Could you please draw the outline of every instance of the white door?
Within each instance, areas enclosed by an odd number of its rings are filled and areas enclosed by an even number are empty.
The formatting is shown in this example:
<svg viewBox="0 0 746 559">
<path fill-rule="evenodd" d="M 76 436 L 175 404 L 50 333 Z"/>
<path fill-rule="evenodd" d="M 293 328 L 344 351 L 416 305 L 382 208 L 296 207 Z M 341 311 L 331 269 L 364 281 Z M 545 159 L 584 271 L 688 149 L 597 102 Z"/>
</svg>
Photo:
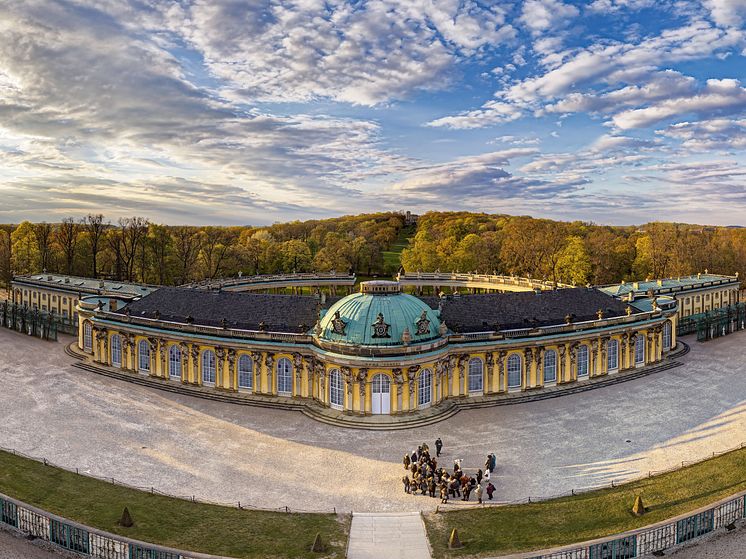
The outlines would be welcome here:
<svg viewBox="0 0 746 559">
<path fill-rule="evenodd" d="M 382 374 L 378 374 L 373 377 L 372 386 L 372 414 L 390 414 L 390 381 L 387 375 Z"/>
</svg>

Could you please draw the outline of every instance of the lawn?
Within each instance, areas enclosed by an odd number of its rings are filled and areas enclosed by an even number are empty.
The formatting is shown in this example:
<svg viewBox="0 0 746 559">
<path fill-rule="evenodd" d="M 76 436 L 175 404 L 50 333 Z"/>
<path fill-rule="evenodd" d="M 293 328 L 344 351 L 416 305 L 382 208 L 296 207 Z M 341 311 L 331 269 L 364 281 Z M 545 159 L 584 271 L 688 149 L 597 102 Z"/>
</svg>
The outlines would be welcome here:
<svg viewBox="0 0 746 559">
<path fill-rule="evenodd" d="M 89 526 L 147 542 L 187 550 L 239 558 L 267 558 L 344 557 L 350 521 L 349 515 L 264 512 L 210 505 L 157 495 L 118 486 L 53 467 L 5 452 L 0 452 L 0 492 L 42 509 Z M 316 533 L 320 533 L 329 550 L 326 554 L 312 553 L 310 549 Z M 129 509 L 135 524 L 129 529 L 116 524 L 125 506 Z"/>
<path fill-rule="evenodd" d="M 402 250 L 409 245 L 409 241 L 414 235 L 416 231 L 416 226 L 410 226 L 401 228 L 396 239 L 387 251 L 383 251 L 384 267 L 385 270 L 391 270 L 395 274 L 401 264 L 400 259 Z"/>
<path fill-rule="evenodd" d="M 487 507 L 428 514 L 425 518 L 428 534 L 436 558 L 493 555 L 535 550 L 580 542 L 611 535 L 662 521 L 706 505 L 746 489 L 746 449 L 740 449 L 679 470 L 612 488 L 530 504 L 498 507 Z M 452 528 L 457 528 L 464 547 L 458 550 L 447 550 L 448 537 Z M 640 493 L 648 513 L 641 517 L 631 515 L 634 499 Z"/>
</svg>

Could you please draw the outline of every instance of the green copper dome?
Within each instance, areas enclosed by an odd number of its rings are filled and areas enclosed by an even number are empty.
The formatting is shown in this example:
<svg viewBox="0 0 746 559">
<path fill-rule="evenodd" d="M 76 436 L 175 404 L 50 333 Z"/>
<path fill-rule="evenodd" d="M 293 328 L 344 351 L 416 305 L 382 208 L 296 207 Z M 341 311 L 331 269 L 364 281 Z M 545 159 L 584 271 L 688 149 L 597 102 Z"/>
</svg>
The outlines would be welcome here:
<svg viewBox="0 0 746 559">
<path fill-rule="evenodd" d="M 414 345 L 439 338 L 441 324 L 437 312 L 418 298 L 401 292 L 397 282 L 379 281 L 361 283 L 361 292 L 347 296 L 336 303 L 326 312 L 315 329 L 316 336 L 321 340 L 335 343 L 368 346 Z"/>
</svg>

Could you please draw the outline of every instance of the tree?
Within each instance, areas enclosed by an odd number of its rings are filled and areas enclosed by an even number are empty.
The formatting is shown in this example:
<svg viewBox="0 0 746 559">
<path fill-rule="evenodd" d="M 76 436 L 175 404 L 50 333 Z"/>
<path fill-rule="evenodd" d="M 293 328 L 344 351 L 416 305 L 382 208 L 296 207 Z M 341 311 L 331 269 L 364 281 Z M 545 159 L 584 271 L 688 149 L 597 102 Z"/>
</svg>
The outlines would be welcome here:
<svg viewBox="0 0 746 559">
<path fill-rule="evenodd" d="M 55 239 L 62 252 L 63 258 L 65 265 L 65 273 L 70 276 L 73 272 L 73 269 L 76 253 L 78 241 L 80 234 L 80 225 L 71 217 L 63 219 L 60 225 L 57 229 Z"/>
<path fill-rule="evenodd" d="M 52 251 L 53 229 L 51 224 L 44 222 L 33 224 L 33 231 L 39 257 L 39 265 L 42 271 L 46 272 L 51 268 L 50 263 L 52 255 Z"/>
<path fill-rule="evenodd" d="M 89 214 L 83 221 L 83 225 L 87 232 L 92 261 L 92 277 L 97 278 L 98 272 L 97 261 L 105 231 L 109 225 L 105 223 L 103 214 Z"/>
<path fill-rule="evenodd" d="M 576 236 L 570 236 L 568 240 L 567 244 L 560 254 L 557 264 L 557 276 L 560 282 L 576 285 L 583 285 L 587 284 L 592 273 L 591 262 L 582 237 Z"/>
<path fill-rule="evenodd" d="M 178 283 L 182 284 L 187 283 L 194 278 L 193 271 L 200 250 L 201 234 L 198 228 L 186 226 L 173 227 L 172 235 L 175 258 L 178 264 Z"/>
<path fill-rule="evenodd" d="M 296 239 L 292 239 L 282 243 L 281 249 L 283 260 L 283 269 L 287 272 L 302 272 L 307 271 L 312 259 L 311 251 L 308 245 L 303 241 Z"/>
<path fill-rule="evenodd" d="M 39 256 L 33 224 L 28 221 L 24 221 L 11 233 L 12 253 L 12 268 L 15 274 L 29 274 L 39 271 Z"/>
<path fill-rule="evenodd" d="M 156 272 L 157 283 L 160 285 L 165 285 L 167 276 L 167 261 L 172 248 L 172 240 L 167 227 L 162 225 L 150 224 L 147 238 L 147 244 L 152 255 L 152 259 Z"/>
<path fill-rule="evenodd" d="M 140 217 L 134 217 L 130 218 L 121 218 L 119 221 L 121 232 L 121 254 L 126 280 L 131 282 L 135 280 L 135 263 L 138 250 L 144 250 L 144 241 L 147 234 L 148 226 L 148 219 Z"/>
</svg>

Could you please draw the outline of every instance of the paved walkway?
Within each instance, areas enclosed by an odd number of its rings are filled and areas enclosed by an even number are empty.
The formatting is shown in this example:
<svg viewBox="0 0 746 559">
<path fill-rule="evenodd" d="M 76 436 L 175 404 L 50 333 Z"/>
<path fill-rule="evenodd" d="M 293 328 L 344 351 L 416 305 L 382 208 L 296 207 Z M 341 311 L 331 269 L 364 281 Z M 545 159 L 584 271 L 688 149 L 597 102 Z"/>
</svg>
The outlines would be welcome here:
<svg viewBox="0 0 746 559">
<path fill-rule="evenodd" d="M 0 328 L 0 445 L 50 460 L 73 469 L 175 494 L 225 503 L 241 502 L 267 508 L 289 507 L 294 510 L 391 511 L 433 510 L 440 499 L 403 494 L 401 456 L 424 441 L 430 444 L 440 435 L 445 444 L 442 463 L 450 468 L 453 458 L 461 458 L 466 469 L 481 467 L 488 452 L 496 452 L 499 465 L 493 477 L 499 502 L 565 493 L 575 489 L 621 481 L 730 448 L 746 440 L 746 362 L 742 358 L 746 331 L 702 344 L 694 342 L 681 367 L 625 383 L 544 401 L 494 408 L 466 410 L 439 424 L 407 431 L 369 432 L 322 425 L 296 412 L 234 405 L 149 389 L 76 369 L 63 350 L 68 338 L 59 343 L 44 342 Z"/>
<path fill-rule="evenodd" d="M 431 559 L 424 523 L 419 513 L 354 513 L 352 519 L 347 559 Z"/>
</svg>

